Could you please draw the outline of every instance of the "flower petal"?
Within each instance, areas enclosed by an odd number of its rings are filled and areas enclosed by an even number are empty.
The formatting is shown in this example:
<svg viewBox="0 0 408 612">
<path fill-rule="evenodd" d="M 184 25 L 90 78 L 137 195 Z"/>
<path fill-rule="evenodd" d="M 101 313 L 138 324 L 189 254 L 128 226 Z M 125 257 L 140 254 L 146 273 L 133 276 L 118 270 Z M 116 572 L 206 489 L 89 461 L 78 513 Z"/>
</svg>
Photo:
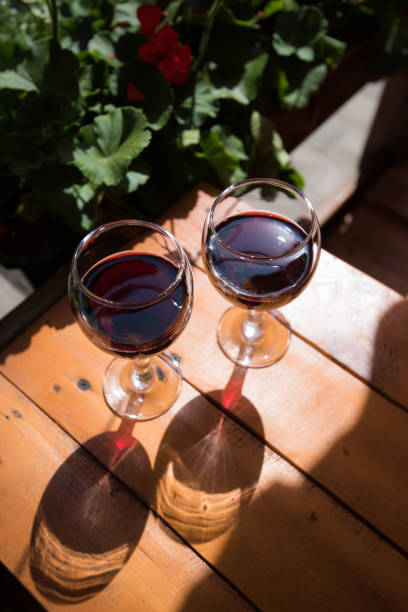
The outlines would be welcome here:
<svg viewBox="0 0 408 612">
<path fill-rule="evenodd" d="M 143 4 L 138 7 L 137 12 L 137 16 L 139 20 L 141 25 L 140 29 L 141 33 L 147 36 L 150 36 L 154 34 L 154 32 L 159 24 L 162 16 L 162 12 L 160 8 L 156 5 L 152 4 Z"/>
</svg>

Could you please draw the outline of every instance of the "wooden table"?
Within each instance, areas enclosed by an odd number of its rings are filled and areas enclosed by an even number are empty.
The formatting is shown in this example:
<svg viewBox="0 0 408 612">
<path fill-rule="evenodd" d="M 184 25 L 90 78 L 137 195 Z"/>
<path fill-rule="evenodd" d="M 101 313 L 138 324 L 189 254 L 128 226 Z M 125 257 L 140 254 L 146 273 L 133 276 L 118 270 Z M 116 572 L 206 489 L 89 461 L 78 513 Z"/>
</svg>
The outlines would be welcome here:
<svg viewBox="0 0 408 612">
<path fill-rule="evenodd" d="M 79 610 L 118 611 L 235 611 L 255 609 L 301 611 L 395 611 L 408 609 L 408 491 L 408 303 L 401 296 L 323 251 L 315 279 L 304 293 L 283 311 L 294 329 L 290 350 L 280 362 L 269 368 L 250 371 L 230 363 L 217 346 L 215 335 L 216 322 L 228 303 L 214 291 L 202 270 L 199 252 L 201 227 L 212 200 L 206 187 L 184 197 L 162 222 L 179 237 L 194 263 L 195 304 L 188 328 L 170 349 L 179 355 L 185 380 L 178 403 L 160 419 L 134 424 L 116 419 L 106 406 L 101 393 L 101 380 L 110 357 L 93 346 L 77 328 L 65 297 L 8 346 L 1 356 L 0 461 L 0 559 L 47 609 L 54 610 L 67 603 Z"/>
</svg>

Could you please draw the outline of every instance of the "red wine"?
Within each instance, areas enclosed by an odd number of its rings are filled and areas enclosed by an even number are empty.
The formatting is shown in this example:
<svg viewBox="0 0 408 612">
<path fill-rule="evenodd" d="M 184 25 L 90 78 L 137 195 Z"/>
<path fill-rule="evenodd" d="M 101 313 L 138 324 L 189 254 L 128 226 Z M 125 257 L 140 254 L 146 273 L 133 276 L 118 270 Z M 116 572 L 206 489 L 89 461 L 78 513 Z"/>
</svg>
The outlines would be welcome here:
<svg viewBox="0 0 408 612">
<path fill-rule="evenodd" d="M 306 233 L 301 227 L 285 218 L 262 211 L 237 214 L 222 221 L 215 227 L 216 233 L 208 232 L 203 252 L 203 259 L 209 276 L 216 288 L 222 292 L 224 296 L 234 303 L 261 310 L 281 307 L 290 301 L 305 287 L 311 276 L 313 265 L 312 240 L 300 247 L 306 237 Z"/>
<path fill-rule="evenodd" d="M 124 251 L 108 257 L 99 262 L 89 270 L 82 280 L 85 286 L 96 296 L 112 301 L 112 306 L 99 303 L 84 292 L 80 293 L 78 319 L 84 331 L 97 345 L 106 350 L 128 357 L 153 354 L 166 348 L 179 334 L 184 328 L 191 310 L 191 297 L 188 292 L 184 276 L 171 293 L 163 298 L 158 297 L 176 280 L 178 270 L 169 260 L 152 254 Z"/>
</svg>

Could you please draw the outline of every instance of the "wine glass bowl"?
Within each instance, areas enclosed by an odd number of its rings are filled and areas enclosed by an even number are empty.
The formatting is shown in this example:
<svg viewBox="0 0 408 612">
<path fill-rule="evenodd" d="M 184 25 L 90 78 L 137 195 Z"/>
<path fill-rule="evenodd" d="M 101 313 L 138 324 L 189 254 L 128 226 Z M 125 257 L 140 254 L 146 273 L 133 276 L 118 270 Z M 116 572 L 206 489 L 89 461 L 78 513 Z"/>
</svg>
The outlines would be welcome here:
<svg viewBox="0 0 408 612">
<path fill-rule="evenodd" d="M 81 329 L 96 346 L 117 357 L 109 366 L 104 378 L 103 388 L 106 401 L 115 414 L 136 420 L 145 420 L 160 415 L 173 404 L 180 390 L 181 374 L 177 363 L 162 351 L 168 347 L 184 329 L 190 317 L 193 299 L 193 281 L 188 259 L 175 237 L 165 229 L 153 223 L 135 220 L 127 220 L 110 223 L 99 227 L 85 237 L 78 246 L 72 258 L 68 290 L 71 307 Z"/>
<path fill-rule="evenodd" d="M 284 355 L 290 343 L 290 328 L 281 314 L 274 311 L 290 302 L 304 290 L 316 269 L 320 252 L 320 231 L 316 215 L 307 197 L 299 190 L 285 182 L 274 179 L 260 178 L 243 181 L 227 188 L 217 197 L 210 210 L 203 228 L 202 245 L 202 258 L 208 276 L 214 287 L 235 306 L 224 314 L 218 326 L 218 341 L 222 349 L 232 361 L 248 367 L 263 367 L 275 362 Z"/>
</svg>

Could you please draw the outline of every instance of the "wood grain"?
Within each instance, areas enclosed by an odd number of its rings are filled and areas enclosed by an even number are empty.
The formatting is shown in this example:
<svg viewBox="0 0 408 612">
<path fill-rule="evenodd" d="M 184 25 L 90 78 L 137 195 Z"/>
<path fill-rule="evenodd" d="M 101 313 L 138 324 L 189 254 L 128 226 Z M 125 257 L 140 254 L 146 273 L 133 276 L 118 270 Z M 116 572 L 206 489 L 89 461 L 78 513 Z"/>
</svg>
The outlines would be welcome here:
<svg viewBox="0 0 408 612">
<path fill-rule="evenodd" d="M 404 610 L 407 597 L 407 562 L 402 549 L 408 549 L 407 500 L 404 477 L 407 463 L 407 412 L 366 386 L 365 381 L 406 406 L 407 385 L 402 374 L 407 357 L 403 351 L 405 304 L 398 295 L 324 252 L 316 275 L 306 292 L 285 309 L 296 332 L 287 355 L 275 366 L 262 370 L 235 369 L 219 350 L 215 337 L 216 322 L 227 304 L 210 285 L 202 270 L 195 269 L 195 305 L 189 326 L 171 349 L 179 353 L 186 382 L 177 404 L 161 418 L 132 427 L 120 421 L 107 409 L 101 394 L 102 375 L 110 359 L 87 340 L 74 322 L 66 298 L 56 304 L 2 352 L 0 371 L 38 405 L 55 423 L 3 379 L 5 405 L 24 416 L 27 405 L 36 417 L 2 419 L 7 471 L 2 482 L 7 484 L 3 517 L 15 512 L 17 521 L 10 534 L 18 533 L 20 521 L 26 523 L 17 547 L 4 528 L 1 553 L 7 564 L 39 596 L 28 568 L 30 554 L 41 568 L 41 549 L 53 520 L 44 520 L 44 513 L 59 516 L 72 498 L 96 520 L 95 506 L 84 493 L 94 489 L 98 495 L 102 464 L 129 489 L 119 489 L 115 518 L 124 525 L 133 511 L 123 510 L 131 490 L 152 506 L 190 545 L 259 608 L 267 610 Z M 178 573 L 178 539 L 149 514 L 142 534 L 136 519 L 130 557 L 105 590 L 81 605 L 90 610 L 111 598 L 107 610 L 139 597 L 146 609 L 206 610 L 213 595 L 229 610 L 245 604 L 229 587 L 183 544 L 192 561 L 192 583 L 185 577 L 190 561 Z M 166 224 L 180 239 L 199 266 L 200 230 L 212 197 L 201 190 L 185 198 Z M 72 522 L 67 530 L 54 525 L 49 541 L 55 546 L 55 534 L 61 532 L 65 551 L 74 548 L 75 531 Z M 98 461 L 97 469 L 84 469 L 84 454 L 71 437 Z M 3 427 L 28 424 L 27 436 L 12 435 Z M 170 584 L 169 604 L 163 604 L 157 585 Z M 61 506 L 57 484 L 71 480 Z M 88 535 L 86 555 L 94 555 L 92 529 Z M 94 575 L 85 588 L 97 588 Z M 84 559 L 72 559 L 76 569 Z M 30 537 L 34 551 L 26 552 Z M 49 587 L 43 592 L 49 604 Z M 68 445 L 62 452 L 58 440 Z M 43 434 L 47 441 L 42 453 Z M 150 575 L 144 581 L 143 569 Z"/>
<path fill-rule="evenodd" d="M 219 411 L 187 382 L 175 407 L 158 419 L 136 425 L 131 435 L 141 444 L 154 468 L 154 504 L 160 514 L 202 555 L 261 609 L 361 610 L 404 609 L 407 594 L 406 559 L 287 462 Z M 186 347 L 174 346 L 183 356 L 182 364 L 187 376 L 199 368 L 199 376 L 211 381 L 210 395 L 213 401 L 227 402 L 235 417 L 248 424 L 260 437 L 285 438 L 308 459 L 311 473 L 318 462 L 354 424 L 356 413 L 350 408 L 341 412 L 336 398 L 344 385 L 344 377 L 336 382 L 335 365 L 298 340 L 294 342 L 280 372 L 287 372 L 278 387 L 279 371 L 263 370 L 270 379 L 267 387 L 241 370 L 227 386 L 232 368 L 209 345 L 216 347 L 213 335 L 209 331 L 217 298 L 212 295 L 199 315 L 198 322 L 207 338 L 198 341 L 197 320 L 191 322 L 184 334 Z M 67 325 L 68 303 L 63 299 L 30 332 L 11 346 L 1 371 L 30 396 L 63 428 L 143 498 L 150 500 L 152 493 L 145 479 L 137 478 L 131 465 L 112 459 L 105 446 L 95 443 L 99 436 L 120 430 L 120 421 L 110 414 L 101 396 L 101 382 L 104 369 L 109 359 L 86 339 L 75 324 Z M 207 590 L 206 578 L 190 593 L 185 609 L 199 610 L 198 596 Z M 352 388 L 347 401 L 361 410 L 364 385 Z M 358 441 L 350 454 L 351 465 L 346 479 L 354 487 L 354 471 L 358 462 L 352 457 Z M 316 386 L 315 371 L 322 368 L 327 371 L 327 380 Z M 294 384 L 302 388 L 299 412 L 293 401 L 298 397 Z M 88 380 L 89 388 L 83 391 L 77 384 L 79 380 Z M 321 438 L 316 445 L 310 437 L 310 432 Z M 403 526 L 397 512 L 395 520 L 400 531 Z M 304 356 L 298 346 L 307 348 Z M 221 297 L 217 307 L 223 306 Z"/>
<path fill-rule="evenodd" d="M 405 264 L 408 260 L 408 180 L 407 176 L 408 164 L 404 163 L 389 168 L 377 180 L 373 180 L 370 186 L 360 197 L 355 199 L 354 205 L 345 216 L 341 225 L 328 231 L 325 240 L 326 248 L 339 257 L 404 295 L 408 296 L 408 270 Z"/>
<path fill-rule="evenodd" d="M 270 368 L 260 369 L 248 369 L 245 373 L 244 392 L 254 405 L 262 418 L 262 430 L 258 430 L 255 424 L 245 419 L 246 424 L 300 468 L 310 474 L 396 542 L 408 550 L 408 531 L 404 517 L 408 511 L 408 498 L 404 474 L 408 463 L 408 452 L 406 441 L 408 434 L 408 414 L 369 388 L 361 381 L 294 335 L 289 350 L 282 360 Z M 223 354 L 216 343 L 215 323 L 225 309 L 225 300 L 215 293 L 203 272 L 196 270 L 194 278 L 196 301 L 206 307 L 195 308 L 187 330 L 174 344 L 174 350 L 182 356 L 183 373 L 187 380 L 202 392 L 211 395 L 215 389 L 225 389 L 234 366 Z M 228 394 L 224 394 L 223 405 L 228 409 Z M 209 321 L 213 321 L 213 332 L 209 331 Z"/>
<path fill-rule="evenodd" d="M 248 605 L 196 555 L 161 524 L 136 497 L 98 462 L 12 385 L 0 375 L 0 390 L 2 401 L 0 412 L 1 465 L 0 552 L 2 561 L 48 610 L 61 609 L 61 603 L 79 610 L 103 610 L 126 611 L 137 608 L 148 611 L 188 609 L 187 603 L 193 592 L 198 610 L 214 609 L 249 610 Z M 132 436 L 123 431 L 99 435 L 89 443 L 92 449 L 98 448 L 131 473 L 134 479 L 152 480 L 153 472 L 145 451 Z M 205 580 L 207 589 L 199 588 Z"/>
<path fill-rule="evenodd" d="M 374 388 L 405 407 L 408 408 L 408 379 L 403 374 L 408 366 L 408 302 L 400 295 L 374 279 L 325 251 L 322 251 L 321 259 L 314 277 L 305 292 L 285 308 L 284 312 L 296 333 L 361 378 Z"/>
<path fill-rule="evenodd" d="M 385 80 L 368 83 L 357 92 L 341 107 L 291 152 L 291 163 L 297 168 L 304 178 L 306 192 L 314 206 L 321 223 L 325 223 L 353 194 L 361 180 L 361 163 L 379 105 L 385 86 Z M 371 171 L 375 161 L 371 160 Z M 375 168 L 379 168 L 376 160 Z"/>
<path fill-rule="evenodd" d="M 322 249 L 320 261 L 316 273 L 307 289 L 296 299 L 282 310 L 295 333 L 360 377 L 373 387 L 408 408 L 408 378 L 402 374 L 408 369 L 408 302 L 397 293 Z M 176 234 L 196 265 L 202 268 L 200 245 L 202 228 L 208 211 L 214 199 L 214 190 L 205 185 L 201 185 L 182 200 L 180 207 L 176 205 L 169 210 L 168 217 L 161 222 Z M 215 291 L 209 288 L 210 300 Z"/>
<path fill-rule="evenodd" d="M 408 222 L 408 161 L 400 164 L 396 164 L 387 169 L 366 191 L 364 195 L 364 200 L 370 205 L 400 221 L 405 227 Z"/>
</svg>

